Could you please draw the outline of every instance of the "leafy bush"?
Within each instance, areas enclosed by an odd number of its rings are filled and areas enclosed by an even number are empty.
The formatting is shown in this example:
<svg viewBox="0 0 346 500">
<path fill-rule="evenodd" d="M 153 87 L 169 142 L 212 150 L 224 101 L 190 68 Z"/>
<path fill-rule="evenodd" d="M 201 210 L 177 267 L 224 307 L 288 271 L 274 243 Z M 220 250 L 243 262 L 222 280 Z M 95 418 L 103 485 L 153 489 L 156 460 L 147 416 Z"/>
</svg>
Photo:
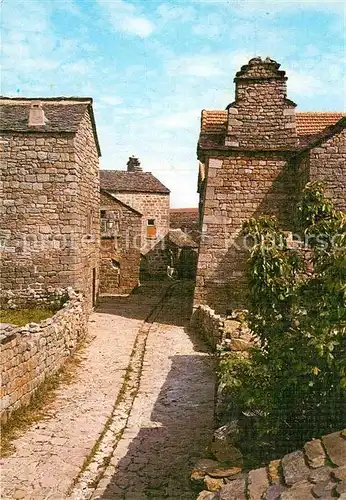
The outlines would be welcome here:
<svg viewBox="0 0 346 500">
<path fill-rule="evenodd" d="M 275 217 L 262 217 L 245 222 L 243 229 L 244 235 L 253 241 L 248 269 L 248 276 L 250 288 L 248 321 L 250 328 L 260 339 L 260 349 L 254 350 L 250 360 L 225 359 L 220 363 L 221 381 L 226 386 L 230 397 L 243 413 L 257 416 L 252 421 L 251 438 L 264 456 L 264 450 L 273 447 L 278 455 L 298 447 L 307 440 L 342 427 L 346 425 L 346 216 L 335 210 L 331 201 L 325 197 L 321 183 L 311 183 L 306 186 L 298 208 L 297 226 L 301 232 L 301 240 L 308 241 L 308 248 L 290 248 L 287 237 L 280 229 Z"/>
</svg>

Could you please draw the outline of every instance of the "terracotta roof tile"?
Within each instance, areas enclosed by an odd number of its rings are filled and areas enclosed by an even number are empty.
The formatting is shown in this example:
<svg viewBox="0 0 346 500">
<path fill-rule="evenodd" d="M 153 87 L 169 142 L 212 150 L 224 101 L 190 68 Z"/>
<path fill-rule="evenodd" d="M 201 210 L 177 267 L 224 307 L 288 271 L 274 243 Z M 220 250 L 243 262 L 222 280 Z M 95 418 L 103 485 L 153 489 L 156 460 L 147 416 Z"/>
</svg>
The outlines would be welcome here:
<svg viewBox="0 0 346 500">
<path fill-rule="evenodd" d="M 315 134 L 321 131 L 328 126 L 336 124 L 340 119 L 346 116 L 346 113 L 330 112 L 296 112 L 297 135 L 306 135 Z"/>
<path fill-rule="evenodd" d="M 297 112 L 296 117 L 297 131 L 298 135 L 311 135 L 320 132 L 327 127 L 334 124 L 346 115 L 346 113 L 336 112 Z M 220 134 L 227 131 L 227 118 L 228 114 L 227 110 L 203 110 L 201 120 L 201 134 Z"/>
<path fill-rule="evenodd" d="M 226 132 L 227 128 L 227 124 L 228 112 L 227 110 L 202 110 L 201 121 L 201 133 L 208 134 L 218 134 L 224 132 Z"/>
<path fill-rule="evenodd" d="M 100 180 L 101 188 L 111 192 L 142 192 L 169 194 L 170 190 L 166 187 L 150 172 L 134 172 L 111 170 L 100 170 Z"/>
<path fill-rule="evenodd" d="M 314 138 L 328 127 L 334 125 L 346 115 L 346 113 L 336 112 L 296 112 L 296 119 L 297 133 L 299 140 L 299 145 L 304 146 L 310 143 Z M 203 110 L 201 117 L 201 132 L 199 142 L 200 146 L 204 148 L 222 146 L 224 145 L 224 139 L 227 129 L 227 120 L 228 114 L 227 110 Z"/>
</svg>

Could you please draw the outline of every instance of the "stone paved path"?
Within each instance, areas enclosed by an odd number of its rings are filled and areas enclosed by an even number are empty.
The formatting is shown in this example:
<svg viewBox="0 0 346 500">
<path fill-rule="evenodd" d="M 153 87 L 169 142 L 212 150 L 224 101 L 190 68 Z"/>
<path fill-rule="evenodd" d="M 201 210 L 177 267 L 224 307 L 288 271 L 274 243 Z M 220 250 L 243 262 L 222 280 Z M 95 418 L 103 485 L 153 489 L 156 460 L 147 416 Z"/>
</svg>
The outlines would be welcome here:
<svg viewBox="0 0 346 500">
<path fill-rule="evenodd" d="M 166 300 L 154 323 L 150 325 L 139 388 L 125 429 L 108 466 L 92 497 L 96 499 L 162 499 L 166 498 L 193 499 L 197 495 L 189 489 L 188 473 L 195 460 L 205 455 L 205 447 L 211 438 L 213 418 L 214 378 L 210 357 L 202 345 L 188 332 L 189 294 L 184 284 L 174 284 L 173 292 Z M 15 442 L 17 450 L 15 454 L 3 460 L 2 498 L 48 499 L 63 500 L 70 497 L 69 493 L 72 482 L 78 475 L 84 460 L 91 450 L 113 409 L 138 331 L 143 324 L 143 320 L 158 301 L 163 291 L 156 288 L 126 299 L 108 299 L 90 319 L 91 334 L 96 337 L 86 349 L 84 361 L 76 382 L 60 390 L 48 419 L 31 429 Z"/>
<path fill-rule="evenodd" d="M 205 456 L 205 447 L 211 440 L 213 425 L 213 405 L 215 384 L 211 359 L 201 342 L 189 333 L 188 320 L 190 312 L 186 292 L 178 286 L 174 287 L 172 296 L 165 300 L 164 305 L 149 332 L 140 388 L 134 403 L 127 427 L 106 471 L 92 498 L 97 499 L 126 499 L 130 500 L 159 499 L 177 499 L 184 500 L 196 498 L 196 493 L 191 491 L 189 483 L 189 473 L 196 460 Z"/>
<path fill-rule="evenodd" d="M 37 500 L 46 499 L 61 500 L 66 497 L 66 491 L 82 466 L 85 458 L 91 451 L 103 428 L 111 412 L 120 388 L 138 330 L 153 308 L 161 299 L 162 289 L 156 284 L 147 287 L 130 297 L 116 297 L 103 300 L 101 306 L 90 317 L 89 332 L 90 342 L 83 353 L 83 361 L 78 370 L 76 380 L 71 384 L 59 389 L 55 402 L 49 407 L 47 418 L 32 427 L 14 442 L 16 450 L 14 454 L 2 459 L 1 499 L 21 498 Z"/>
</svg>

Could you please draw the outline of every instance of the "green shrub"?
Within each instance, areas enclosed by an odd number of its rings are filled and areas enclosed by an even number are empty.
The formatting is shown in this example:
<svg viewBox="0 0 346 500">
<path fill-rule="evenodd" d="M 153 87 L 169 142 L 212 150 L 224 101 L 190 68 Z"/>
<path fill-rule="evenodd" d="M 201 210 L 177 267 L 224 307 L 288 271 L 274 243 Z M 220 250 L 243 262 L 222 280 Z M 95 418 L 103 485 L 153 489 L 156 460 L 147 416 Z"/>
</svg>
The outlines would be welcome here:
<svg viewBox="0 0 346 500">
<path fill-rule="evenodd" d="M 274 456 L 299 447 L 304 442 L 312 438 L 345 426 L 346 420 L 346 219 L 344 214 L 335 210 L 331 201 L 324 196 L 322 186 L 318 183 L 307 184 L 298 208 L 297 223 L 303 237 L 309 241 L 310 258 L 302 258 L 303 252 L 289 248 L 285 234 L 281 231 L 274 217 L 262 217 L 248 221 L 243 228 L 244 235 L 253 240 L 248 269 L 248 276 L 250 289 L 248 322 L 251 329 L 260 338 L 260 349 L 253 352 L 251 360 L 223 360 L 220 365 L 220 377 L 230 400 L 235 402 L 243 414 L 252 415 L 251 439 L 264 456 L 269 448 L 274 449 Z"/>
</svg>

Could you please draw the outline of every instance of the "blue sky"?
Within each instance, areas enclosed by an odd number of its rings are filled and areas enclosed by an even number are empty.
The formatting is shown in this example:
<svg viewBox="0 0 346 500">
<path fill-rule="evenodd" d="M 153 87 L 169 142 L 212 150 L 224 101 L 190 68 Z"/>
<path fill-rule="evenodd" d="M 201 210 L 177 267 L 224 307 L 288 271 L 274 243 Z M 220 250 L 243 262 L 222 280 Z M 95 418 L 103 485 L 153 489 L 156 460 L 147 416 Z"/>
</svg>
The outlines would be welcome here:
<svg viewBox="0 0 346 500">
<path fill-rule="evenodd" d="M 201 109 L 224 109 L 234 96 L 233 76 L 243 63 L 255 55 L 268 56 L 280 62 L 288 77 L 288 97 L 297 102 L 299 110 L 346 110 L 346 1 L 299 1 L 264 0 L 252 2 L 245 0 L 198 0 L 192 1 L 136 0 L 0 0 L 2 36 L 2 94 L 22 96 L 90 96 L 94 98 L 95 114 L 102 153 L 101 168 L 124 169 L 128 156 L 134 154 L 140 158 L 144 169 L 152 172 L 172 190 L 172 206 L 197 206 L 196 188 L 197 168 L 196 149 Z"/>
</svg>

